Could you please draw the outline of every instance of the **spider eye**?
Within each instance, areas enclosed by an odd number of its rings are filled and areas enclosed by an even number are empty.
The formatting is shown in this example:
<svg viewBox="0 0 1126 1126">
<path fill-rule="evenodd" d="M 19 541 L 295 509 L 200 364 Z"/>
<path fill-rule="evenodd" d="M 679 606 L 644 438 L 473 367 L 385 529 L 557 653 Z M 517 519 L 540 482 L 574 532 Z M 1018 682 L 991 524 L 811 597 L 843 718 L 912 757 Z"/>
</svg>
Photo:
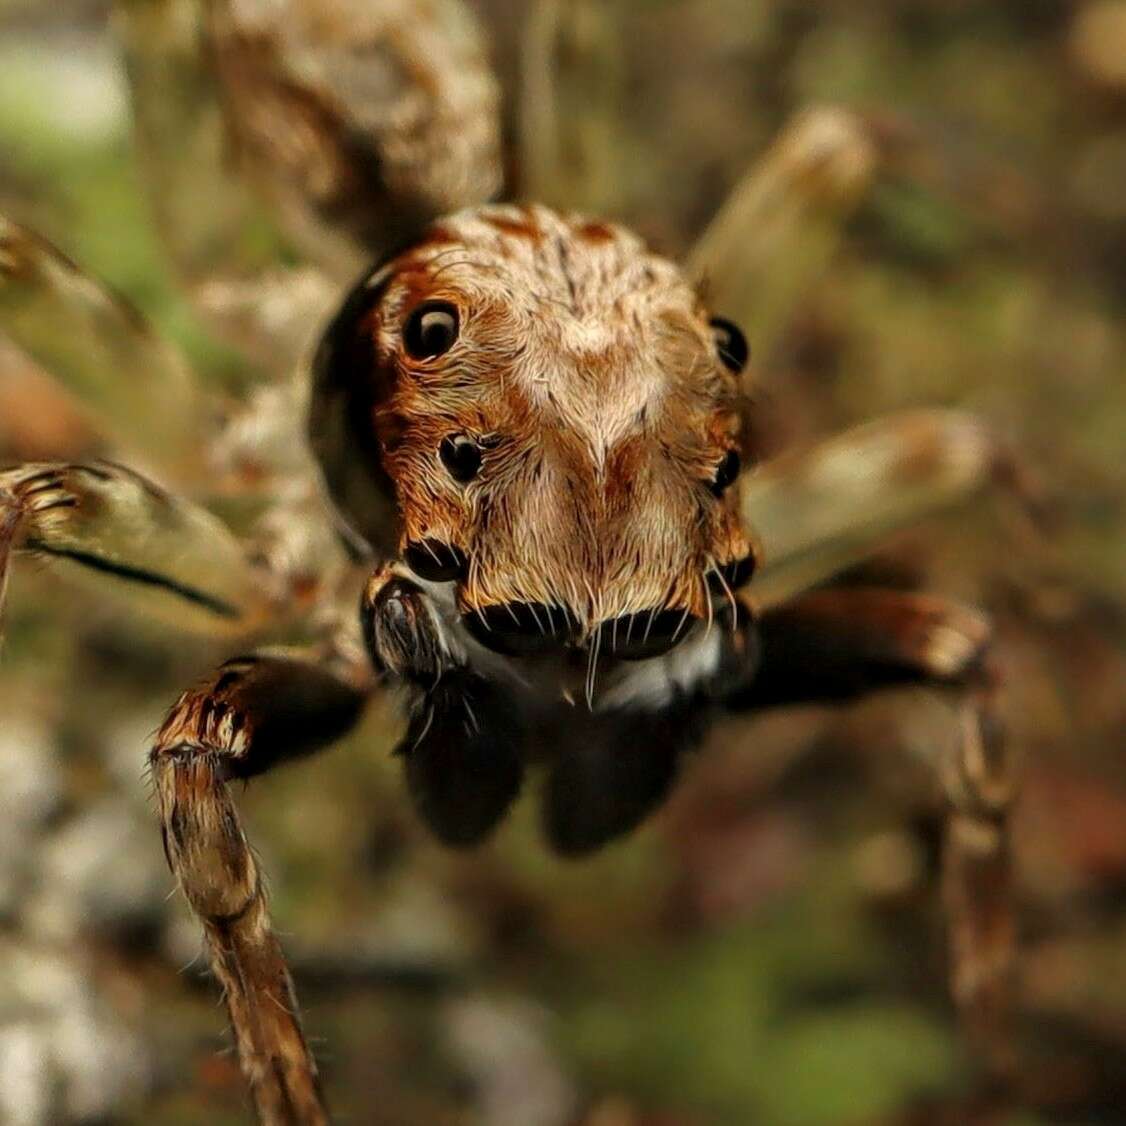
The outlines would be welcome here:
<svg viewBox="0 0 1126 1126">
<path fill-rule="evenodd" d="M 750 356 L 747 342 L 741 330 L 734 324 L 722 318 L 713 318 L 710 323 L 718 354 L 721 361 L 728 369 L 735 373 L 741 372 Z"/>
<path fill-rule="evenodd" d="M 444 437 L 439 448 L 439 456 L 442 462 L 453 478 L 462 483 L 472 480 L 480 470 L 482 459 L 480 448 L 473 440 L 464 435 Z"/>
<path fill-rule="evenodd" d="M 406 350 L 411 357 L 421 360 L 433 358 L 448 352 L 458 338 L 459 320 L 456 308 L 448 302 L 431 301 L 423 303 L 411 312 L 404 327 L 403 340 Z"/>
<path fill-rule="evenodd" d="M 714 478 L 710 486 L 713 493 L 717 496 L 721 496 L 726 489 L 736 480 L 741 469 L 741 460 L 737 450 L 729 449 L 725 454 L 716 469 Z"/>
</svg>

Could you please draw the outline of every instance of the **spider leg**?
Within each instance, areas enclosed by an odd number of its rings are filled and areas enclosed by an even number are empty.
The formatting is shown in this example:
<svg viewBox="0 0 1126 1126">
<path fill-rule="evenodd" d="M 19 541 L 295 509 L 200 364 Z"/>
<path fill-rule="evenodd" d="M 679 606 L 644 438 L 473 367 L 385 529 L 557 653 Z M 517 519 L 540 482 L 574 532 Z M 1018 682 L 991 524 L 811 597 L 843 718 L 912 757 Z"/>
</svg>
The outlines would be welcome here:
<svg viewBox="0 0 1126 1126">
<path fill-rule="evenodd" d="M 191 372 L 180 354 L 160 338 L 137 309 L 84 272 L 44 238 L 0 215 L 0 329 L 56 378 L 111 431 L 109 436 L 118 444 L 137 453 L 151 466 L 178 480 L 192 480 L 201 474 L 203 460 L 200 445 L 201 404 Z"/>
<path fill-rule="evenodd" d="M 775 335 L 785 327 L 794 306 L 810 282 L 820 274 L 836 248 L 844 223 L 873 179 L 877 164 L 876 143 L 861 118 L 839 107 L 819 107 L 805 111 L 788 123 L 766 153 L 748 170 L 691 251 L 687 263 L 688 272 L 700 280 L 712 308 L 740 323 L 758 355 L 768 355 Z"/>
<path fill-rule="evenodd" d="M 222 94 L 212 69 L 205 8 L 194 0 L 159 0 L 142 4 L 122 2 L 116 6 L 115 26 L 123 45 L 137 147 L 155 225 L 185 295 L 206 324 L 222 338 L 269 369 L 291 365 L 329 311 L 338 286 L 317 267 L 282 265 L 286 253 L 266 211 L 237 171 L 235 156 L 225 124 Z"/>
<path fill-rule="evenodd" d="M 290 974 L 269 918 L 262 874 L 241 826 L 228 783 L 260 774 L 285 761 L 319 751 L 348 731 L 360 717 L 369 685 L 359 676 L 336 670 L 307 655 L 275 650 L 226 662 L 210 682 L 181 696 L 166 718 L 149 757 L 159 807 L 166 857 L 183 893 L 203 926 L 214 972 L 221 983 L 234 1032 L 242 1070 L 250 1086 L 260 1121 L 266 1126 L 314 1126 L 328 1121 L 320 1091 L 316 1065 L 304 1038 Z"/>
<path fill-rule="evenodd" d="M 1015 786 L 1015 766 L 1006 747 L 998 711 L 999 673 L 990 655 L 991 629 L 983 615 L 944 598 L 882 589 L 842 588 L 813 592 L 766 612 L 757 623 L 762 663 L 753 680 L 733 700 L 738 707 L 759 708 L 818 700 L 846 700 L 886 685 L 911 682 L 932 686 L 949 709 L 949 737 L 920 749 L 940 784 L 946 806 L 943 857 L 943 891 L 948 914 L 952 993 L 968 1027 L 994 1071 L 1003 1074 L 1012 1062 L 1008 1023 L 1014 952 L 1014 928 L 1008 819 Z"/>
<path fill-rule="evenodd" d="M 740 485 L 743 518 L 759 539 L 761 564 L 744 595 L 758 613 L 820 583 L 875 552 L 890 536 L 964 500 L 986 483 L 998 467 L 999 451 L 985 426 L 972 416 L 955 410 L 921 409 L 892 415 L 857 427 L 807 450 L 790 453 L 761 466 Z"/>
<path fill-rule="evenodd" d="M 342 279 L 351 280 L 358 269 L 413 235 L 435 217 L 490 198 L 500 187 L 499 91 L 476 19 L 463 0 L 445 0 L 424 6 L 381 3 L 356 4 L 292 2 L 269 5 L 246 5 L 220 0 L 208 7 L 207 35 L 228 129 L 243 167 L 263 193 L 288 236 L 311 257 Z"/>
<path fill-rule="evenodd" d="M 0 472 L 0 611 L 10 558 L 17 551 L 57 564 L 70 578 L 100 581 L 101 586 L 127 598 L 135 610 L 177 627 L 217 635 L 244 634 L 261 625 L 275 606 L 267 576 L 249 562 L 243 547 L 227 527 L 207 510 L 170 494 L 138 474 L 115 463 L 98 461 L 85 464 L 30 464 Z"/>
<path fill-rule="evenodd" d="M 265 388 L 244 411 L 229 411 L 224 428 L 204 427 L 206 402 L 181 356 L 162 342 L 138 310 L 88 276 L 44 239 L 0 216 L 0 327 L 111 427 L 112 444 L 134 450 L 141 466 L 182 488 L 209 483 L 214 469 L 226 470 L 221 487 L 241 493 L 256 489 L 277 501 L 262 518 L 263 553 L 275 571 L 289 571 L 300 589 L 343 564 L 338 537 L 314 483 L 316 475 L 302 431 L 305 408 L 303 385 Z M 227 530 L 202 509 L 171 498 L 157 486 L 120 468 L 100 464 L 83 467 L 29 466 L 0 476 L 9 492 L 8 508 L 19 508 L 23 474 L 62 473 L 66 480 L 54 482 L 70 497 L 42 497 L 20 519 L 25 531 L 18 540 L 14 524 L 6 538 L 5 559 L 19 546 L 133 580 L 132 589 L 142 604 L 160 619 L 193 628 L 242 632 L 258 623 L 277 600 Z"/>
<path fill-rule="evenodd" d="M 255 352 L 277 355 L 277 338 L 298 338 L 318 326 L 337 285 L 444 213 L 490 198 L 500 186 L 499 95 L 473 14 L 458 0 L 418 6 L 380 3 L 357 5 L 288 3 L 257 5 L 159 0 L 149 4 L 119 3 L 118 21 L 125 44 L 140 149 L 161 232 L 192 300 L 224 335 Z M 281 241 L 292 242 L 316 268 L 282 269 Z"/>
<path fill-rule="evenodd" d="M 869 587 L 840 587 L 809 592 L 784 605 L 769 608 L 758 620 L 759 660 L 743 701 L 755 707 L 855 698 L 872 687 L 907 682 L 961 683 L 966 674 L 976 675 L 990 644 L 990 626 L 982 614 L 942 597 Z"/>
<path fill-rule="evenodd" d="M 538 0 L 529 7 L 520 43 L 520 101 L 517 125 L 519 184 L 518 196 L 554 206 L 600 213 L 612 208 L 621 189 L 620 140 L 615 131 L 625 80 L 620 35 L 614 6 L 591 0 Z"/>
</svg>

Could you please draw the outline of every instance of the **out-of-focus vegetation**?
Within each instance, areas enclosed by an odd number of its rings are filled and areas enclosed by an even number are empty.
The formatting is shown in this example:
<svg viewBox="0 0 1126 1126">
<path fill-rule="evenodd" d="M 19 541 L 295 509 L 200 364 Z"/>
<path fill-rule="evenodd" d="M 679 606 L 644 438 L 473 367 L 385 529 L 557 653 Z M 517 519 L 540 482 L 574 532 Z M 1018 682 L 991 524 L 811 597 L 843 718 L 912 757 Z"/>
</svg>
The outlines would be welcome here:
<svg viewBox="0 0 1126 1126">
<path fill-rule="evenodd" d="M 333 1106 L 343 1121 L 395 1124 L 855 1124 L 1126 1122 L 1126 457 L 1126 2 L 1077 2 L 635 0 L 608 7 L 599 29 L 620 54 L 615 113 L 594 132 L 609 166 L 598 203 L 674 255 L 685 253 L 740 175 L 791 113 L 815 101 L 848 104 L 872 121 L 885 163 L 832 264 L 759 356 L 759 429 L 777 448 L 904 405 L 953 402 L 980 411 L 1016 450 L 1041 519 L 1037 529 L 1010 496 L 918 531 L 879 561 L 884 573 L 982 603 L 995 614 L 1008 676 L 1007 716 L 1027 767 L 1016 823 L 1022 961 L 1017 1033 L 1023 1060 L 1011 1093 L 984 1093 L 947 1001 L 936 875 L 937 803 L 906 753 L 935 720 L 919 693 L 895 692 L 842 711 L 816 708 L 720 725 L 667 809 L 634 838 L 579 866 L 547 857 L 526 804 L 487 847 L 463 857 L 429 843 L 407 808 L 390 748 L 399 727 L 388 705 L 332 753 L 255 783 L 241 801 L 267 871 Z M 247 1107 L 185 907 L 173 899 L 142 777 L 144 739 L 173 695 L 222 654 L 118 623 L 109 609 L 25 569 L 14 577 L 0 675 L 0 1101 L 13 1121 L 53 1121 L 34 1084 L 45 1067 L 67 1077 L 65 1114 L 141 1123 L 245 1122 Z M 0 204 L 136 300 L 216 385 L 243 381 L 238 358 L 209 339 L 177 296 L 150 225 L 131 148 L 124 86 L 101 2 L 0 4 Z M 13 351 L 0 351 L 0 459 L 69 455 L 89 441 L 85 422 Z M 512 99 L 525 3 L 481 0 Z"/>
</svg>

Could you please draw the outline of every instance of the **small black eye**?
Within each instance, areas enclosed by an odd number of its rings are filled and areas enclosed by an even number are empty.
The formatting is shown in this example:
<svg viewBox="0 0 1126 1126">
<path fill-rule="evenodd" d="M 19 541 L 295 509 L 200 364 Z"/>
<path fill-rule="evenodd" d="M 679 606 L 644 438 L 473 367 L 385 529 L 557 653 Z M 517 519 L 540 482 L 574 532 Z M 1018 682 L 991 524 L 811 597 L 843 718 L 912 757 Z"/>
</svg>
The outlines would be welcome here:
<svg viewBox="0 0 1126 1126">
<path fill-rule="evenodd" d="M 721 496 L 726 489 L 736 480 L 741 469 L 741 458 L 736 450 L 730 449 L 725 454 L 716 469 L 710 488 L 716 496 Z"/>
<path fill-rule="evenodd" d="M 749 357 L 749 350 L 747 342 L 741 330 L 734 324 L 722 318 L 713 318 L 710 322 L 719 357 L 725 366 L 733 372 L 737 373 L 742 371 Z"/>
<path fill-rule="evenodd" d="M 473 479 L 480 470 L 482 457 L 479 447 L 473 440 L 463 434 L 442 439 L 439 449 L 439 455 L 444 465 L 455 480 L 465 483 Z"/>
<path fill-rule="evenodd" d="M 459 322 L 457 310 L 451 303 L 434 301 L 421 304 L 409 316 L 403 331 L 403 341 L 408 354 L 416 359 L 434 358 L 447 352 L 454 344 L 458 336 Z"/>
</svg>

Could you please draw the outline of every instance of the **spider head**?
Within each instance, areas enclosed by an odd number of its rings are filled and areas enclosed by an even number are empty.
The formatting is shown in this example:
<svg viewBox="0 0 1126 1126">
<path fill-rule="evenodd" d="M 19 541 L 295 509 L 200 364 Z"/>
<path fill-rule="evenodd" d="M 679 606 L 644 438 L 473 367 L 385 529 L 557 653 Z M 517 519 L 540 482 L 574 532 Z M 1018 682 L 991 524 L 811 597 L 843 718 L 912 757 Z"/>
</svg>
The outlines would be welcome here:
<svg viewBox="0 0 1126 1126">
<path fill-rule="evenodd" d="M 318 356 L 310 433 L 331 490 L 346 520 L 383 554 L 401 556 L 423 580 L 454 583 L 457 605 L 470 632 L 491 649 L 521 655 L 561 646 L 598 644 L 604 654 L 628 658 L 653 656 L 671 647 L 752 572 L 754 554 L 736 505 L 742 448 L 739 371 L 748 357 L 739 330 L 707 315 L 698 295 L 672 263 L 649 254 L 637 238 L 621 229 L 537 208 L 483 207 L 437 223 L 417 244 L 371 274 L 356 288 L 328 332 Z"/>
</svg>

